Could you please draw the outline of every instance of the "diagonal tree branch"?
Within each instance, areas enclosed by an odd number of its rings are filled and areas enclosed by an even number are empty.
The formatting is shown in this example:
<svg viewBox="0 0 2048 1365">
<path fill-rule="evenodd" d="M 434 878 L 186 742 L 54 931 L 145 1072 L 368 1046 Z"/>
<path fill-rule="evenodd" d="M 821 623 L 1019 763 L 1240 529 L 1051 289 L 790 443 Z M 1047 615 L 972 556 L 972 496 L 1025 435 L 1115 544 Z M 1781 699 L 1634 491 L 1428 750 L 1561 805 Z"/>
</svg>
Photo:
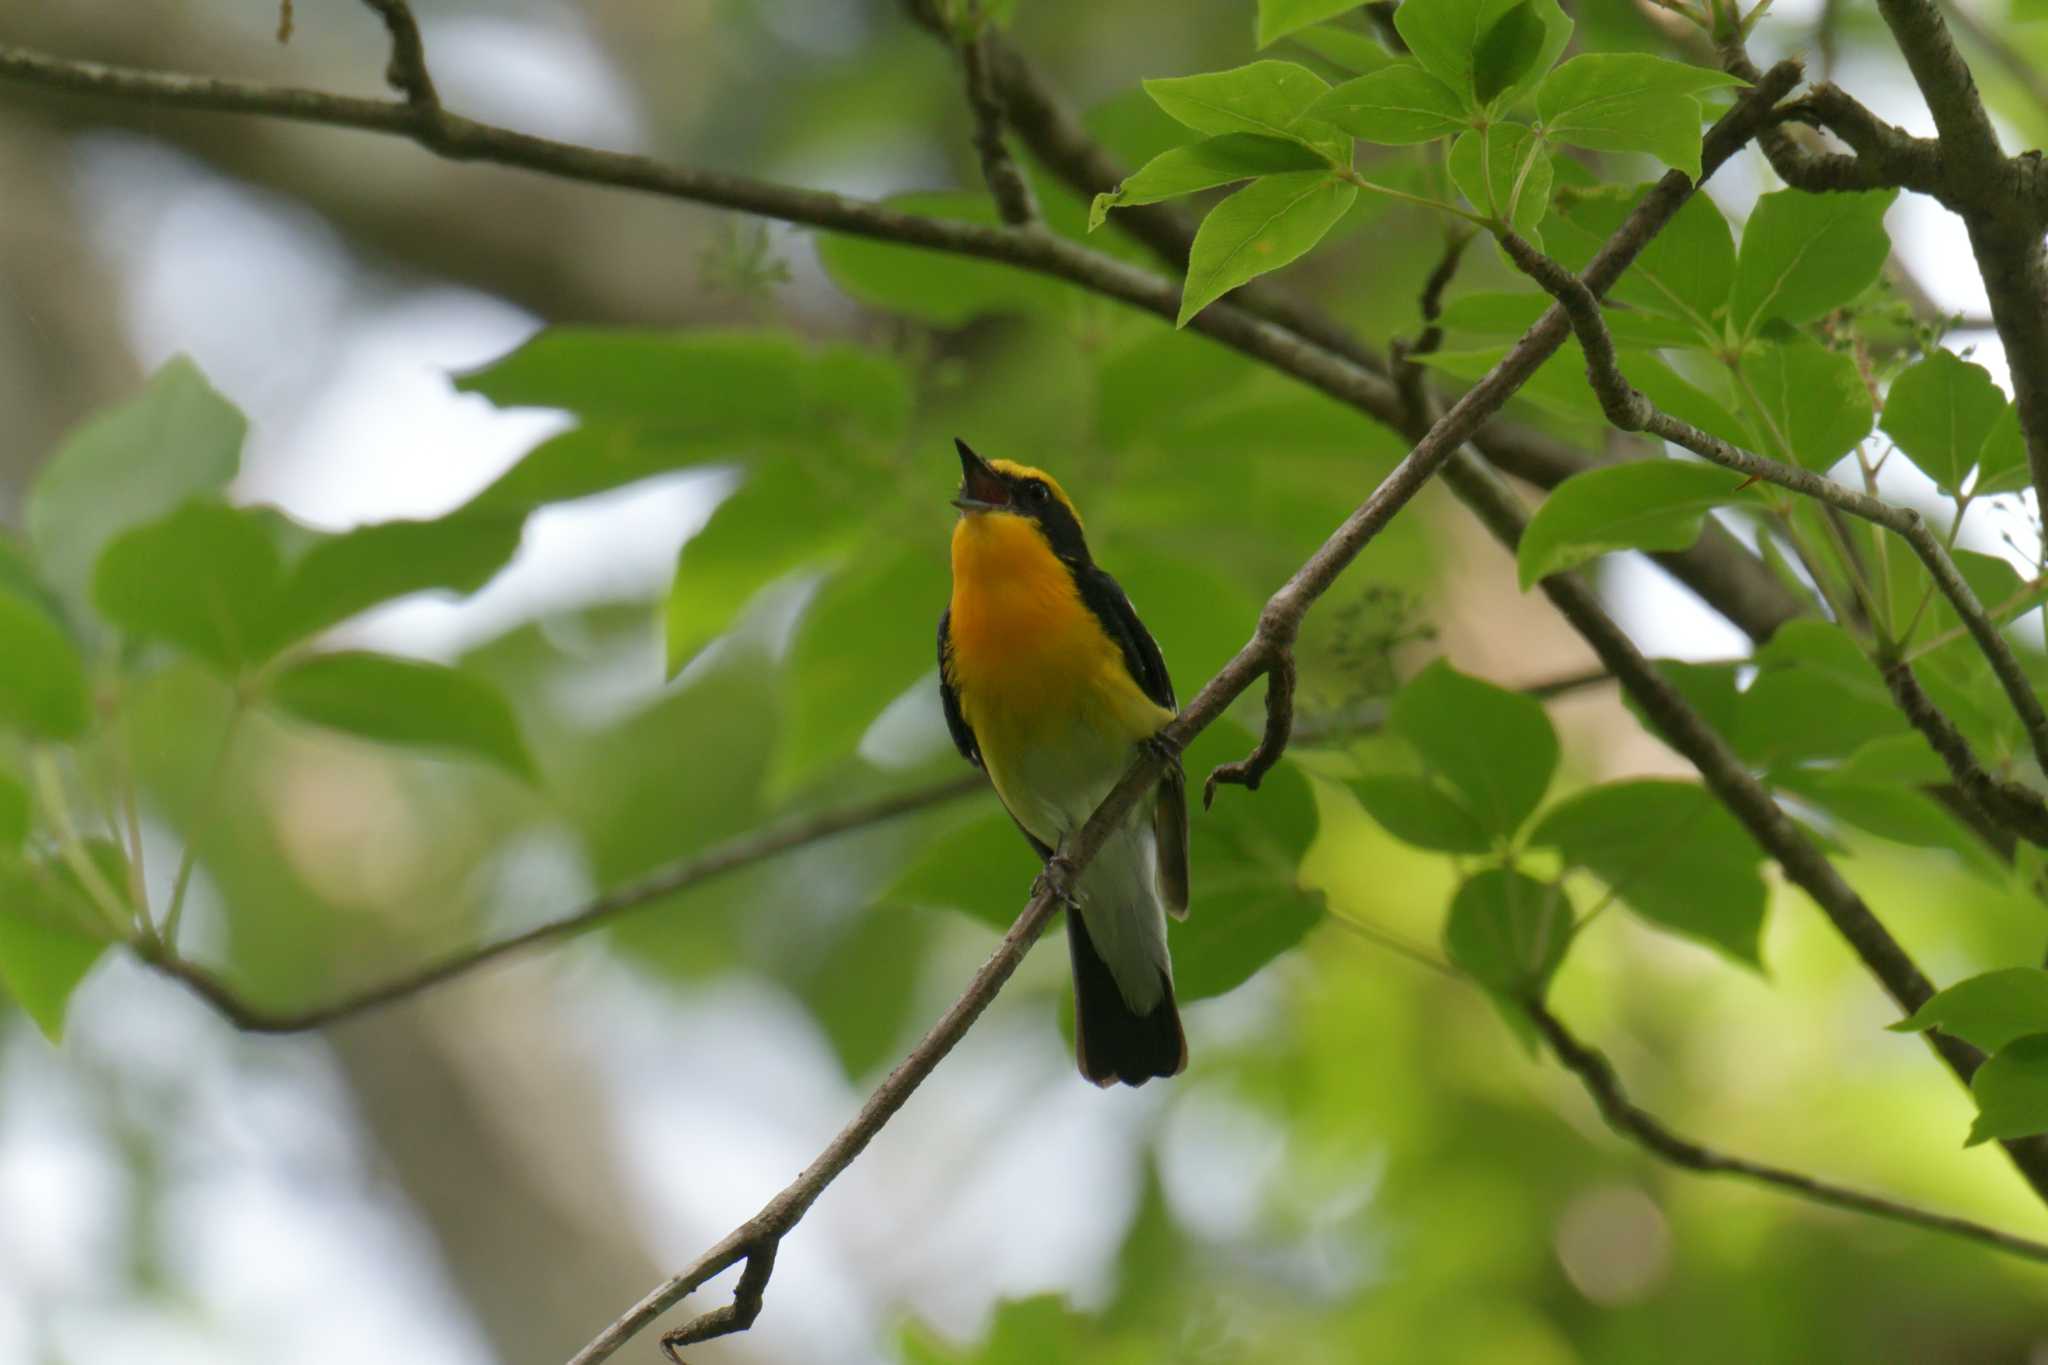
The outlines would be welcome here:
<svg viewBox="0 0 2048 1365">
<path fill-rule="evenodd" d="M 989 790 L 980 775 L 966 774 L 908 791 L 801 818 L 733 838 L 606 893 L 558 918 L 512 936 L 455 952 L 393 978 L 308 1008 L 278 1009 L 252 1001 L 245 992 L 212 969 L 183 957 L 166 945 L 166 934 L 139 936 L 129 946 L 145 964 L 188 988 L 240 1029 L 251 1033 L 286 1034 L 320 1029 L 393 1004 L 519 953 L 560 944 L 665 898 L 785 853 Z M 1300 726 L 1296 738 L 1308 744 L 1376 732 L 1385 725 L 1386 707 L 1380 702 L 1345 714 Z M 1604 670 L 1582 670 L 1528 685 L 1521 691 L 1539 701 L 1568 695 L 1610 680 Z"/>
<path fill-rule="evenodd" d="M 1178 310 L 1178 285 L 1056 236 L 899 213 L 869 201 L 688 168 L 528 135 L 462 117 L 436 105 L 362 98 L 262 83 L 191 76 L 58 58 L 0 45 L 0 79 L 89 96 L 185 109 L 261 116 L 400 136 L 449 159 L 485 161 L 569 181 L 616 187 L 887 241 L 989 259 L 1062 279 L 1171 319 Z M 1313 325 L 1298 311 L 1266 317 L 1250 306 L 1264 297 L 1255 283 L 1230 300 L 1210 305 L 1189 326 L 1283 369 L 1396 430 L 1404 420 L 1400 397 L 1383 376 L 1385 363 L 1333 324 Z M 1755 638 L 1764 638 L 1809 608 L 1731 537 L 1717 530 L 1693 550 L 1656 559 Z M 1504 469 L 1547 487 L 1588 466 L 1587 455 L 1529 428 L 1493 422 L 1479 439 Z M 1028 142 L 1036 125 L 1012 86 L 1004 86 L 1005 103 Z M 1283 315 L 1311 329 L 1323 344 L 1273 320 Z M 1005 69 L 997 46 L 996 72 Z"/>
<path fill-rule="evenodd" d="M 693 170 L 524 135 L 453 115 L 414 96 L 403 102 L 362 100 L 255 84 L 123 70 L 0 48 L 0 77 L 93 94 L 200 108 L 271 115 L 401 135 L 445 157 L 494 161 L 572 179 L 667 195 L 834 230 L 1007 262 L 1170 316 L 1178 303 L 1175 285 L 1045 234 L 919 218 L 859 200 Z M 615 1323 L 578 1359 L 599 1360 L 719 1269 L 748 1262 L 735 1303 L 685 1327 L 672 1341 L 698 1340 L 751 1322 L 781 1237 L 907 1098 L 991 999 L 1061 901 L 1070 879 L 1158 775 L 1163 753 L 1147 749 L 1087 824 L 1052 861 L 1010 934 L 956 1003 L 803 1176 L 704 1258 Z M 1570 331 L 1562 309 L 1554 307 L 1488 375 L 1458 400 L 1373 494 L 1268 604 L 1256 635 L 1163 734 L 1168 746 L 1183 744 L 1273 664 L 1312 604 L 1376 534 L 1446 462 L 1487 482 L 1496 476 L 1460 450 Z M 1228 303 L 1205 309 L 1196 327 L 1383 420 L 1400 410 L 1400 396 L 1384 378 Z M 1587 269 L 1588 287 L 1604 290 L 1693 190 L 1682 175 L 1661 182 Z M 1786 63 L 1757 84 L 1707 137 L 1705 164 L 1711 170 L 1760 128 L 1769 106 L 1796 81 L 1796 68 Z M 1900 979 L 1926 993 L 1925 981 L 1877 925 L 1874 939 L 1853 940 L 1889 986 Z M 1976 1056 L 1937 1036 L 1952 1065 L 1972 1066 Z M 1809 845 L 1798 845 L 1831 875 L 1833 869 Z"/>
<path fill-rule="evenodd" d="M 1507 355 L 1429 428 L 1403 460 L 1266 603 L 1253 637 L 1197 694 L 1152 744 L 1139 746 L 1125 775 L 1080 830 L 1050 860 L 1031 897 L 1002 943 L 936 1025 L 875 1092 L 811 1167 L 703 1257 L 628 1310 L 570 1363 L 586 1365 L 603 1360 L 712 1276 L 745 1260 L 744 1298 L 693 1319 L 663 1338 L 672 1358 L 681 1347 L 747 1327 L 758 1311 L 766 1271 L 756 1271 L 756 1258 L 770 1252 L 955 1044 L 1003 985 L 1103 841 L 1158 779 L 1167 761 L 1285 655 L 1307 613 L 1372 540 L 1560 345 L 1568 330 L 1561 307 L 1554 307 Z M 1674 173 L 1640 203 L 1588 267 L 1611 283 L 1693 192 L 1693 181 Z M 1718 165 L 1748 139 L 1797 74 L 1791 65 L 1750 91 L 1709 135 L 1709 165 Z M 1495 478 L 1474 455 L 1468 463 Z"/>
<path fill-rule="evenodd" d="M 1019 228 L 1037 220 L 1038 212 L 1030 186 L 1009 153 L 1002 136 L 1006 116 L 1001 94 L 991 72 L 993 30 L 976 8 L 967 20 L 967 29 L 957 38 L 965 82 L 967 99 L 974 122 L 974 141 L 986 182 L 1004 223 Z"/>
<path fill-rule="evenodd" d="M 1919 512 L 1846 487 L 1820 474 L 1746 452 L 1660 410 L 1625 378 L 1597 299 L 1584 282 L 1511 231 L 1502 236 L 1503 247 L 1517 266 L 1565 306 L 1586 359 L 1589 382 L 1610 422 L 1623 430 L 1648 432 L 1722 466 L 1799 493 L 1897 534 L 1912 548 L 1985 657 L 2029 736 L 2038 763 L 2048 771 L 2048 716 L 2016 654 L 1984 610 L 1943 545 Z M 2027 792 L 2040 813 L 2028 823 L 2037 832 L 2048 822 L 2048 804 Z M 1995 814 L 2013 807 L 2019 796 L 1988 808 Z"/>
<path fill-rule="evenodd" d="M 390 980 L 311 1008 L 276 1009 L 251 1002 L 240 990 L 216 972 L 183 957 L 157 936 L 138 937 L 129 946 L 148 966 L 186 986 L 242 1030 L 258 1033 L 292 1033 L 317 1029 L 398 1002 L 507 957 L 561 942 L 609 923 L 634 910 L 786 852 L 986 791 L 980 776 L 970 775 L 811 816 L 730 839 L 601 896 L 560 918 L 493 942 L 455 952 Z"/>
<path fill-rule="evenodd" d="M 2048 166 L 2038 154 L 2006 158 L 1968 66 L 1951 35 L 1937 0 L 1877 0 L 1877 5 L 1930 109 L 1938 135 L 1932 148 L 1883 123 L 1833 86 L 1821 86 L 1803 103 L 1821 123 L 1857 149 L 1855 158 L 1810 158 L 1784 152 L 1789 142 L 1764 144 L 1788 182 L 1817 190 L 1892 184 L 1933 194 L 1964 220 L 1991 304 L 1992 320 L 2006 350 L 2036 497 L 2048 507 L 2048 250 L 2042 239 L 2048 224 Z M 1739 31 L 1727 25 L 1717 37 L 1724 64 L 1738 76 L 1751 70 Z"/>
<path fill-rule="evenodd" d="M 996 29 L 985 34 L 990 70 L 1013 130 L 1043 166 L 1084 198 L 1116 189 L 1127 173 L 1090 134 L 1036 68 Z M 1809 608 L 1726 530 L 1715 524 L 1690 550 L 1652 554 L 1652 559 L 1755 640 L 1765 640 L 1783 623 L 1807 613 Z M 1231 304 L 1292 332 L 1378 376 L 1391 377 L 1397 368 L 1337 319 L 1303 299 L 1276 276 L 1264 276 L 1232 291 Z M 1547 489 L 1605 460 L 1526 424 L 1495 418 L 1472 438 L 1478 450 L 1503 471 Z M 1169 203 L 1120 208 L 1112 222 L 1177 274 L 1186 270 L 1196 225 Z M 943 39 L 947 30 L 934 20 L 928 0 L 906 0 L 911 19 Z M 1388 427 L 1405 431 L 1405 405 L 1396 403 L 1364 410 Z M 1395 42 L 1390 6 L 1379 16 Z"/>
<path fill-rule="evenodd" d="M 1719 734 L 1695 710 L 1602 608 L 1597 597 L 1576 574 L 1562 573 L 1543 578 L 1539 586 L 1649 718 L 1664 739 L 1699 770 L 1709 789 L 1820 909 L 1901 1009 L 1910 1013 L 1934 993 L 1931 983 L 1823 852 L 1780 807 Z M 1445 468 L 1445 481 L 1507 549 L 1518 546 L 1528 516 L 1513 492 L 1484 462 L 1467 456 Z M 2015 1165 L 2037 1194 L 2048 1200 L 2048 1142 L 2028 1139 L 2004 1144 Z M 1928 1041 L 1959 1079 L 1967 1082 L 1984 1060 L 1982 1052 L 1959 1038 L 1930 1030 Z"/>
<path fill-rule="evenodd" d="M 1966 1219 L 1927 1210 L 1847 1188 L 1794 1171 L 1720 1152 L 1676 1133 L 1630 1099 L 1607 1057 L 1580 1040 L 1539 1000 L 1523 1001 L 1523 1009 L 1545 1038 L 1559 1061 L 1579 1079 L 1611 1130 L 1664 1162 L 1701 1173 L 1733 1175 L 1777 1188 L 1807 1200 L 1907 1225 L 1958 1236 L 2028 1260 L 2048 1263 L 2048 1245 Z"/>
</svg>

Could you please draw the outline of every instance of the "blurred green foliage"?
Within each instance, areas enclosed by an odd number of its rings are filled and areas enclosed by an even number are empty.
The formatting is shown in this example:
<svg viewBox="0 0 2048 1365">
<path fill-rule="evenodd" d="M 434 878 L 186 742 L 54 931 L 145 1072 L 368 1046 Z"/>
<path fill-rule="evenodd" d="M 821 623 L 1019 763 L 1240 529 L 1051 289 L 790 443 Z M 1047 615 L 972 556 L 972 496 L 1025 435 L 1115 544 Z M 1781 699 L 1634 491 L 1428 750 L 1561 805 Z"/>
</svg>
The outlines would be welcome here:
<svg viewBox="0 0 2048 1365">
<path fill-rule="evenodd" d="M 1004 1303 L 976 1342 L 905 1323 L 895 1345 L 907 1365 L 1157 1361 L 2018 1360 L 2040 1354 L 2048 1280 L 1979 1249 L 1665 1171 L 1604 1135 L 1575 1086 L 1539 1057 L 1517 998 L 1540 992 L 1613 1048 L 1643 1102 L 1700 1138 L 2037 1232 L 2048 1224 L 1999 1157 L 1961 1143 L 2048 1130 L 2048 972 L 2040 967 L 2042 859 L 1991 847 L 1939 795 L 1947 771 L 1892 705 L 1873 660 L 1915 651 L 1928 688 L 1997 771 L 2038 784 L 2021 727 L 1923 568 L 1898 543 L 1700 463 L 1655 458 L 1577 476 L 1543 503 L 1521 548 L 1521 585 L 1625 551 L 1684 549 L 1713 514 L 1748 531 L 1813 611 L 1741 662 L 1661 666 L 1950 990 L 1900 1024 L 1808 906 L 1777 896 L 1756 844 L 1698 782 L 1614 773 L 1611 749 L 1644 737 L 1611 706 L 1597 729 L 1556 723 L 1522 673 L 1486 680 L 1427 655 L 1406 603 L 1519 657 L 1517 609 L 1472 623 L 1471 579 L 1502 567 L 1470 555 L 1428 497 L 1377 540 L 1303 633 L 1302 707 L 1317 730 L 1253 793 L 1229 787 L 1194 824 L 1192 913 L 1171 935 L 1196 1061 L 1159 1113 L 1115 1272 L 1092 1303 Z M 917 790 L 957 773 L 933 704 L 932 624 L 946 596 L 950 437 L 1052 469 L 1081 504 L 1095 556 L 1122 580 L 1188 695 L 1244 643 L 1262 602 L 1403 454 L 1393 433 L 1203 337 L 1001 265 L 827 234 L 816 257 L 860 327 L 828 343 L 786 325 L 656 332 L 556 326 L 456 383 L 499 407 L 557 410 L 571 423 L 447 516 L 324 533 L 231 498 L 244 420 L 180 359 L 52 454 L 0 559 L 0 985 L 55 1040 L 72 990 L 115 941 L 161 931 L 169 907 L 134 903 L 127 855 L 99 834 L 138 801 L 204 871 L 223 969 L 253 1001 L 289 1007 L 327 998 L 572 909 L 510 895 L 509 857 L 530 836 L 557 840 L 599 891 L 782 822 Z M 1621 0 L 1406 0 L 1399 54 L 1347 3 L 1263 0 L 1229 31 L 1194 35 L 1202 64 L 1117 91 L 1088 121 L 1136 171 L 1090 205 L 1029 167 L 1050 230 L 1145 265 L 1119 210 L 1189 196 L 1202 217 L 1177 322 L 1274 269 L 1376 340 L 1417 331 L 1417 291 L 1452 219 L 1519 230 L 1577 269 L 1666 168 L 1697 169 L 1704 96 L 1724 87 Z M 1876 346 L 1891 196 L 1776 192 L 1736 223 L 1708 197 L 1694 197 L 1615 290 L 1607 313 L 1628 375 L 1657 403 L 1727 440 L 1815 471 L 1909 461 L 1938 485 L 1953 520 L 2026 482 L 2016 413 L 1981 367 L 1943 350 Z M 606 948 L 680 990 L 749 971 L 800 1000 L 851 1081 L 875 1077 L 928 1020 L 930 969 L 986 945 L 1021 906 L 1036 860 L 986 793 L 815 842 L 661 898 L 603 933 Z M 474 592 L 511 561 L 532 512 L 687 469 L 724 478 L 664 597 L 524 624 L 446 667 L 337 649 L 325 631 L 418 591 Z M 1427 363 L 1450 383 L 1477 379 L 1548 306 L 1547 297 L 1475 250 Z M 1218 1111 L 1255 1121 L 1276 1155 L 1245 1167 L 1248 1217 L 1218 1229 L 1169 1158 Z M 897 57 L 800 81 L 773 136 L 795 145 L 835 135 L 818 111 L 895 96 Z M 1591 440 L 1601 413 L 1569 344 L 1518 396 L 1512 415 L 1563 439 Z M 1958 550 L 1958 567 L 2002 623 L 2034 610 L 2044 586 L 2003 559 Z M 1995 1053 L 1969 1099 L 1890 1026 L 1947 1029 Z M 896 195 L 902 212 L 994 223 L 986 194 L 959 187 Z M 1204 733 L 1187 757 L 1195 778 L 1250 746 L 1256 706 Z M 1025 972 L 1017 1007 L 1052 1028 L 1060 974 Z M 1023 5 L 1017 40 L 1064 51 L 1068 38 Z"/>
</svg>

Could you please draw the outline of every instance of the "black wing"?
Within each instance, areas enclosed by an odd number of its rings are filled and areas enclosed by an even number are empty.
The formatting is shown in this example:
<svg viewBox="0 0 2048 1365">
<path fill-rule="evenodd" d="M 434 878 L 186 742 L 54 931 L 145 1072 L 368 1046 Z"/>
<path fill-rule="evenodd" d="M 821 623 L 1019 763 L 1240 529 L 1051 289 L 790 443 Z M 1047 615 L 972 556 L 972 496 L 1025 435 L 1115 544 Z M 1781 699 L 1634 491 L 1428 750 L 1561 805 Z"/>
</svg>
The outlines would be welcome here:
<svg viewBox="0 0 2048 1365">
<path fill-rule="evenodd" d="M 1171 711 L 1178 708 L 1163 656 L 1119 585 L 1107 572 L 1092 566 L 1076 572 L 1082 597 L 1111 639 L 1118 644 L 1130 672 L 1148 698 Z M 1160 782 L 1153 812 L 1161 893 L 1167 910 L 1177 918 L 1185 917 L 1188 901 L 1188 828 L 1184 772 L 1177 758 Z"/>
<path fill-rule="evenodd" d="M 1075 572 L 1080 594 L 1111 639 L 1119 645 L 1132 676 L 1151 700 L 1170 710 L 1178 709 L 1164 660 L 1157 645 L 1138 618 L 1127 597 L 1113 577 L 1098 567 L 1090 566 Z"/>
<path fill-rule="evenodd" d="M 946 721 L 956 747 L 963 757 L 978 768 L 984 767 L 977 740 L 960 707 L 958 696 L 948 677 L 950 606 L 938 618 L 937 646 L 942 704 Z"/>
</svg>

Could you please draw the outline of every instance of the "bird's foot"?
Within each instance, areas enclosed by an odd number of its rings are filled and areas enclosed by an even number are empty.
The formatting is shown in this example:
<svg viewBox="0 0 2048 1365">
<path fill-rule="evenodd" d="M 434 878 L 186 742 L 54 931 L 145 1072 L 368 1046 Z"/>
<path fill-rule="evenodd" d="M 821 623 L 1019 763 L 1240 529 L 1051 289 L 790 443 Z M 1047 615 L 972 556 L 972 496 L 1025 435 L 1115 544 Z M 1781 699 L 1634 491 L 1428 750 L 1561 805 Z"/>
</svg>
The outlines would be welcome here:
<svg viewBox="0 0 2048 1365">
<path fill-rule="evenodd" d="M 1073 887 L 1076 872 L 1071 862 L 1064 854 L 1064 840 L 1048 859 L 1032 885 L 1033 898 L 1041 895 L 1048 896 L 1066 909 L 1079 910 L 1081 900 Z"/>
<path fill-rule="evenodd" d="M 1181 747 L 1162 730 L 1137 742 L 1137 748 L 1169 767 L 1173 766 L 1181 758 Z"/>
</svg>

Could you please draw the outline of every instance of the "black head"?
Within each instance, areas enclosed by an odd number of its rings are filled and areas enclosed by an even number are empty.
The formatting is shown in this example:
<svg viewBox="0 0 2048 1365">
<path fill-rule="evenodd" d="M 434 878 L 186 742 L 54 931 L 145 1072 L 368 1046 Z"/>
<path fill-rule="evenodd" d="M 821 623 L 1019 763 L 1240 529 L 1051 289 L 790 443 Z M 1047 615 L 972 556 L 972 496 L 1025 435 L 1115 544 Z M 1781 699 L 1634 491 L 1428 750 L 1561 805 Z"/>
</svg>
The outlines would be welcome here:
<svg viewBox="0 0 2048 1365">
<path fill-rule="evenodd" d="M 954 439 L 962 464 L 962 483 L 953 504 L 969 516 L 1000 515 L 1022 517 L 1036 524 L 1057 556 L 1071 563 L 1084 564 L 1090 562 L 1080 519 L 1072 503 L 1054 479 L 1043 471 L 1006 460 L 985 460 L 958 438 Z"/>
</svg>

